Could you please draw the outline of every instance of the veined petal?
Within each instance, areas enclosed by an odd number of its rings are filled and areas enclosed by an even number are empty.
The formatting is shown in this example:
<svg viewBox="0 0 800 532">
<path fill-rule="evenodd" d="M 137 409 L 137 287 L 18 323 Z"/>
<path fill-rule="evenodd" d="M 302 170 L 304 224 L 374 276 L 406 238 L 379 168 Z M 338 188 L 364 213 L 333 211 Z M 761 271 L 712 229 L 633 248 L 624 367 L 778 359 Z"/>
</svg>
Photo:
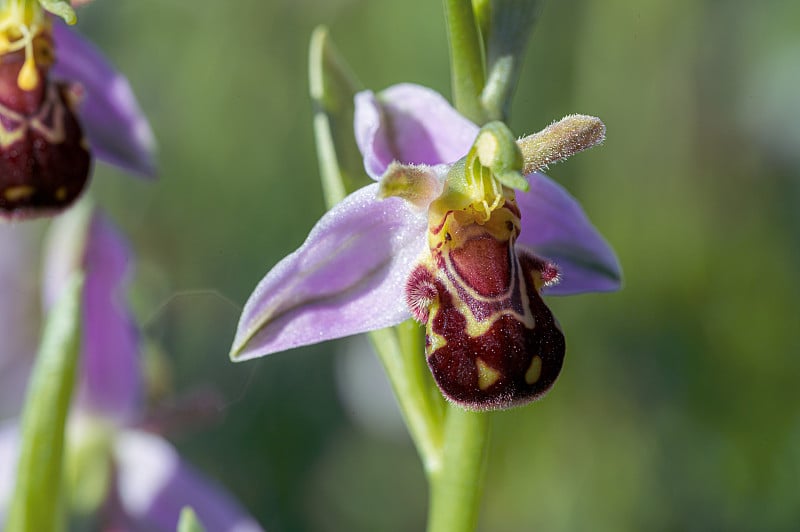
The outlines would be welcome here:
<svg viewBox="0 0 800 532">
<path fill-rule="evenodd" d="M 55 77 L 70 82 L 79 82 L 85 91 L 85 99 L 80 103 L 78 111 L 95 155 L 108 162 L 144 176 L 153 176 L 155 172 L 155 140 L 148 122 L 141 110 L 126 78 L 115 69 L 99 50 L 60 20 L 53 19 L 53 32 L 57 58 L 52 71 Z"/>
<path fill-rule="evenodd" d="M 411 316 L 405 304 L 404 290 L 407 277 L 425 248 L 426 217 L 400 198 L 375 199 L 379 184 L 373 184 L 356 191 L 323 216 L 300 248 L 277 264 L 260 283 L 246 304 L 239 324 L 231 353 L 232 360 L 244 360 L 296 347 L 395 325 Z"/>
<path fill-rule="evenodd" d="M 47 300 L 54 300 L 69 275 L 77 268 L 83 269 L 86 276 L 83 297 L 83 321 L 79 403 L 81 407 L 123 421 L 127 420 L 138 409 L 141 389 L 139 359 L 139 338 L 133 319 L 122 301 L 122 288 L 126 283 L 132 255 L 125 240 L 105 215 L 95 210 L 87 213 L 86 209 L 76 208 L 65 214 L 53 223 L 46 260 L 44 285 Z"/>
<path fill-rule="evenodd" d="M 263 530 L 229 494 L 182 461 L 173 447 L 162 438 L 142 431 L 127 430 L 119 435 L 115 449 L 115 456 L 118 469 L 118 492 L 124 512 L 136 523 L 137 529 L 170 532 L 175 531 L 183 506 L 191 506 L 207 531 L 254 532 Z"/>
<path fill-rule="evenodd" d="M 614 251 L 595 228 L 578 202 L 562 187 L 543 174 L 535 173 L 528 176 L 531 189 L 526 193 L 517 192 L 517 203 L 521 213 L 521 231 L 517 244 L 531 248 L 534 252 L 555 262 L 559 269 L 561 279 L 559 283 L 544 290 L 545 294 L 566 295 L 587 292 L 618 290 L 621 285 L 621 268 Z"/>
<path fill-rule="evenodd" d="M 355 99 L 355 133 L 357 142 L 364 157 L 366 172 L 377 180 L 393 160 L 406 164 L 419 164 L 434 165 L 455 162 L 467 153 L 479 130 L 477 126 L 462 116 L 437 92 L 422 86 L 411 84 L 400 84 L 391 87 L 376 95 L 370 91 L 358 93 Z"/>
</svg>

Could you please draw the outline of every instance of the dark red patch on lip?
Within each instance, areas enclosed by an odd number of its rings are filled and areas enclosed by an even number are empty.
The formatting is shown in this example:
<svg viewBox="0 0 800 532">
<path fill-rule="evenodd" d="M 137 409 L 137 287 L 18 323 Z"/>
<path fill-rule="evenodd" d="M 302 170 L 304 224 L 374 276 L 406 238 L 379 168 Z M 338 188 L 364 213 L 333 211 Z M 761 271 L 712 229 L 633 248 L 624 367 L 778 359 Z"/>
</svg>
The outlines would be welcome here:
<svg viewBox="0 0 800 532">
<path fill-rule="evenodd" d="M 91 156 L 84 142 L 83 133 L 70 101 L 70 89 L 66 84 L 50 82 L 46 67 L 40 66 L 38 70 L 40 78 L 39 84 L 31 91 L 21 90 L 16 81 L 26 58 L 22 50 L 5 54 L 0 61 L 0 125 L 2 129 L 0 147 L 0 216 L 11 218 L 27 218 L 52 214 L 65 208 L 79 197 L 89 179 Z"/>
<path fill-rule="evenodd" d="M 474 237 L 465 242 L 462 246 L 452 251 L 450 255 L 457 273 L 465 282 L 469 286 L 485 297 L 495 297 L 504 293 L 510 285 L 510 259 L 507 242 L 500 241 L 487 234 L 479 237 Z"/>
<path fill-rule="evenodd" d="M 467 333 L 467 320 L 456 305 L 453 296 L 438 279 L 436 285 L 440 307 L 428 324 L 430 331 L 444 338 L 448 342 L 431 350 L 436 344 L 428 342 L 428 364 L 440 389 L 447 398 L 467 408 L 477 410 L 503 409 L 527 403 L 540 397 L 551 388 L 561 370 L 565 353 L 565 339 L 552 314 L 535 288 L 534 280 L 540 260 L 523 253 L 519 255 L 520 274 L 524 276 L 525 289 L 522 298 L 526 298 L 535 320 L 534 328 L 529 328 L 512 314 L 503 314 L 482 336 L 470 337 Z M 497 374 L 491 385 L 481 387 L 478 360 Z M 536 356 L 541 359 L 541 366 L 532 381 L 529 372 Z M 507 302 L 510 310 L 521 314 L 522 308 L 515 308 L 522 299 L 510 298 Z"/>
</svg>

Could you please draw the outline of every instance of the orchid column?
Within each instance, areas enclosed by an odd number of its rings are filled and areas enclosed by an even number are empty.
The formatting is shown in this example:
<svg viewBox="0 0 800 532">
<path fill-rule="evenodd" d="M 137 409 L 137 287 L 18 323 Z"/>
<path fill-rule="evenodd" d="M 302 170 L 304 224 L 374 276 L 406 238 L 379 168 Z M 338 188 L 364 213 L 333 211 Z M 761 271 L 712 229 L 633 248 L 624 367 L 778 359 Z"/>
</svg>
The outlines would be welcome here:
<svg viewBox="0 0 800 532">
<path fill-rule="evenodd" d="M 606 129 L 598 118 L 573 114 L 519 141 L 503 122 L 518 73 L 520 55 L 535 16 L 536 2 L 517 0 L 445 0 L 445 11 L 449 29 L 455 110 L 440 94 L 419 85 L 401 84 L 377 93 L 362 90 L 321 29 L 312 36 L 311 90 L 316 110 L 314 123 L 324 191 L 329 208 L 297 251 L 286 257 L 265 276 L 245 306 L 230 355 L 235 360 L 244 360 L 304 345 L 368 331 L 390 379 L 409 430 L 422 459 L 430 487 L 429 531 L 473 531 L 477 522 L 489 425 L 489 411 L 523 405 L 543 396 L 552 387 L 561 369 L 567 346 L 563 332 L 541 296 L 618 289 L 621 273 L 616 257 L 573 197 L 538 171 L 603 141 Z M 360 157 L 350 139 L 354 134 Z"/>
</svg>

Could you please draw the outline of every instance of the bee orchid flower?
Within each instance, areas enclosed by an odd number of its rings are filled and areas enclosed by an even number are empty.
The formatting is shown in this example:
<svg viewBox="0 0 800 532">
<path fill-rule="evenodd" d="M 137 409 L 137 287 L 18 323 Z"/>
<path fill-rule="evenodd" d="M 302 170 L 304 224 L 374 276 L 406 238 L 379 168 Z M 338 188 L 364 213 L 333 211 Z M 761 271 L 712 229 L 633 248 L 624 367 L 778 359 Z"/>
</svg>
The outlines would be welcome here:
<svg viewBox="0 0 800 532">
<path fill-rule="evenodd" d="M 74 15 L 68 3 L 36 0 L 2 0 L 0 4 L 0 218 L 28 218 L 56 213 L 74 202 L 85 189 L 90 176 L 93 155 L 110 163 L 139 174 L 151 176 L 154 172 L 154 139 L 147 121 L 142 114 L 126 79 L 118 73 L 94 46 L 45 9 L 44 5 L 74 22 Z"/>
<path fill-rule="evenodd" d="M 504 125 L 496 121 L 481 128 L 464 118 L 438 93 L 418 85 L 401 84 L 377 94 L 367 91 L 356 95 L 355 133 L 367 173 L 378 182 L 357 190 L 325 214 L 313 228 L 303 246 L 277 264 L 258 285 L 244 308 L 230 355 L 235 360 L 244 360 L 300 346 L 396 325 L 412 316 L 426 326 L 426 357 L 437 384 L 447 398 L 467 408 L 477 410 L 506 408 L 537 399 L 551 387 L 562 366 L 566 343 L 559 326 L 542 299 L 542 294 L 562 295 L 619 289 L 621 270 L 615 254 L 590 221 L 578 202 L 563 188 L 537 171 L 604 140 L 605 128 L 597 118 L 573 115 L 517 142 Z"/>
</svg>

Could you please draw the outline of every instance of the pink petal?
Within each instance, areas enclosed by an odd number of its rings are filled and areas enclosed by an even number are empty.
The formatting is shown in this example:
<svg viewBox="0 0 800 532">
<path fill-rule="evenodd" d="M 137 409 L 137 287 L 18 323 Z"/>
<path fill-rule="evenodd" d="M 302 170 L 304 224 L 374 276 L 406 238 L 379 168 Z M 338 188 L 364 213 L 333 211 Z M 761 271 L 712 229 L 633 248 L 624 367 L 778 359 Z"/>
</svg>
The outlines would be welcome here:
<svg viewBox="0 0 800 532">
<path fill-rule="evenodd" d="M 244 360 L 288 349 L 395 325 L 411 316 L 405 304 L 404 289 L 407 276 L 425 248 L 426 218 L 399 198 L 375 199 L 378 184 L 374 184 L 356 191 L 323 216 L 313 229 L 302 246 L 275 266 L 260 283 L 248 301 L 242 314 L 231 354 L 233 360 Z"/>
<path fill-rule="evenodd" d="M 434 165 L 455 162 L 467 153 L 479 130 L 477 126 L 462 116 L 437 92 L 422 86 L 410 84 L 400 84 L 391 87 L 376 95 L 369 91 L 356 94 L 355 123 L 356 140 L 364 157 L 366 172 L 377 180 L 393 160 L 408 164 L 419 164 Z"/>
<path fill-rule="evenodd" d="M 129 430 L 119 434 L 115 448 L 116 464 L 118 468 L 118 492 L 123 512 L 137 525 L 137 529 L 170 532 L 175 531 L 182 507 L 191 505 L 206 531 L 255 532 L 263 530 L 229 494 L 209 480 L 204 478 L 193 468 L 181 460 L 174 448 L 162 438 L 145 432 Z"/>
<path fill-rule="evenodd" d="M 556 285 L 545 289 L 545 293 L 555 295 L 566 295 L 586 292 L 611 291 L 619 289 L 621 285 L 621 268 L 613 250 L 592 224 L 577 200 L 559 185 L 543 174 L 535 173 L 528 176 L 531 187 L 528 193 L 517 192 L 517 202 L 521 212 L 522 229 L 518 241 L 518 245 L 529 247 L 537 254 L 555 262 L 559 268 L 561 281 Z"/>
<path fill-rule="evenodd" d="M 66 81 L 79 83 L 85 92 L 85 97 L 78 109 L 88 139 L 96 156 L 112 164 L 145 176 L 153 176 L 155 172 L 155 140 L 148 122 L 141 110 L 126 78 L 115 69 L 96 47 L 58 19 L 53 18 L 53 31 L 57 59 L 52 71 L 54 77 Z"/>
<path fill-rule="evenodd" d="M 86 276 L 84 292 L 84 310 L 82 368 L 81 404 L 86 408 L 122 419 L 129 418 L 138 410 L 141 392 L 139 357 L 139 337 L 135 323 L 124 301 L 125 295 L 122 289 L 127 283 L 129 268 L 132 262 L 132 254 L 122 236 L 104 215 L 96 213 L 92 221 L 84 261 Z"/>
</svg>

